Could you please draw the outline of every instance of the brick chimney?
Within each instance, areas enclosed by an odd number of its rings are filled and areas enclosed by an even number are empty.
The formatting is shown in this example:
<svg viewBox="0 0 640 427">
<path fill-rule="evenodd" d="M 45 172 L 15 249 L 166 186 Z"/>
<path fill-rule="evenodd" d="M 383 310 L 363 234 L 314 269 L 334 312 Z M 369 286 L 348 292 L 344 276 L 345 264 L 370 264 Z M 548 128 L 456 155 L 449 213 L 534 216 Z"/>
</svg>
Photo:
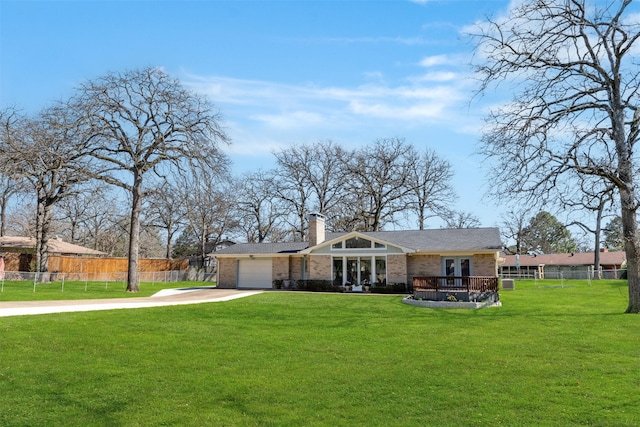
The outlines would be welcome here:
<svg viewBox="0 0 640 427">
<path fill-rule="evenodd" d="M 309 216 L 309 247 L 315 246 L 321 243 L 325 240 L 325 223 L 324 216 L 319 213 L 310 213 Z"/>
</svg>

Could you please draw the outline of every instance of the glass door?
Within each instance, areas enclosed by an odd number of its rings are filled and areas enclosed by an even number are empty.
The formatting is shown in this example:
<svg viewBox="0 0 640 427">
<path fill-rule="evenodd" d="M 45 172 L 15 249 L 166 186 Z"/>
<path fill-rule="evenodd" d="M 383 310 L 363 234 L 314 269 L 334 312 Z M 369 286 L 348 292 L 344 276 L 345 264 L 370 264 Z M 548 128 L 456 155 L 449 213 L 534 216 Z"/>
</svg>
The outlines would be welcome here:
<svg viewBox="0 0 640 427">
<path fill-rule="evenodd" d="M 471 276 L 471 258 L 453 257 L 451 258 L 443 258 L 443 275 L 446 276 L 445 285 L 458 287 L 466 285 L 467 277 Z"/>
</svg>

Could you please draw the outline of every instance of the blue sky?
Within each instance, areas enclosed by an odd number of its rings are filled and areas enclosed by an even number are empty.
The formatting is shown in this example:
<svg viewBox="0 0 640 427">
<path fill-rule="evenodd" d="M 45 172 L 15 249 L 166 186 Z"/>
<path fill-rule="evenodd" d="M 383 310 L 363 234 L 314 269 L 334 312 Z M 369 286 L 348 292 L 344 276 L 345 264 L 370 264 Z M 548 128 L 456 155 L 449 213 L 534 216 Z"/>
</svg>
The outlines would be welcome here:
<svg viewBox="0 0 640 427">
<path fill-rule="evenodd" d="M 495 17 L 506 13 L 509 1 L 445 0 L 307 0 L 93 1 L 58 1 L 0 0 L 0 107 L 14 105 L 35 112 L 57 99 L 67 98 L 79 83 L 115 71 L 158 65 L 192 89 L 207 94 L 221 111 L 226 128 L 234 143 L 227 149 L 237 174 L 271 166 L 271 151 L 282 147 L 330 139 L 348 148 L 359 148 L 379 138 L 402 137 L 419 148 L 430 147 L 452 164 L 455 175 L 453 184 L 460 199 L 454 208 L 478 215 L 483 226 L 496 226 L 501 210 L 482 198 L 487 189 L 480 158 L 476 154 L 485 106 L 472 98 L 474 86 L 469 65 L 473 46 L 461 36 L 461 30 L 488 15 Z"/>
</svg>

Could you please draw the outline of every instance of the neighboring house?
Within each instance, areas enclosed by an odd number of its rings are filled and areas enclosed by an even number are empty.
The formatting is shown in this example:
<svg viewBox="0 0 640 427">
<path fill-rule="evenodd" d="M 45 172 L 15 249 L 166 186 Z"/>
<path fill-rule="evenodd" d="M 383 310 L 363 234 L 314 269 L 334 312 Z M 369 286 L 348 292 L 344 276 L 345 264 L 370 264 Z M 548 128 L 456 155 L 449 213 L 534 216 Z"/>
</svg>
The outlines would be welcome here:
<svg viewBox="0 0 640 427">
<path fill-rule="evenodd" d="M 52 238 L 48 240 L 49 254 L 62 255 L 89 256 L 103 256 L 107 255 L 106 253 L 81 246 L 65 242 L 60 238 Z M 36 242 L 35 238 L 28 237 L 8 236 L 4 236 L 0 238 L 0 252 L 27 253 L 35 253 Z"/>
<path fill-rule="evenodd" d="M 0 254 L 4 254 L 7 258 L 7 266 L 4 268 L 8 271 L 30 271 L 30 264 L 34 256 L 36 244 L 36 240 L 30 237 L 12 236 L 2 236 L 0 239 Z M 66 242 L 59 238 L 53 238 L 48 241 L 49 255 L 68 256 L 99 257 L 106 256 L 106 253 Z"/>
<path fill-rule="evenodd" d="M 500 267 L 500 277 L 523 277 L 555 279 L 560 278 L 570 279 L 605 278 L 619 278 L 626 267 L 626 255 L 624 251 L 610 252 L 604 248 L 600 252 L 600 270 L 594 273 L 594 252 L 577 253 L 516 255 L 503 255 L 504 262 Z"/>
<path fill-rule="evenodd" d="M 434 277 L 445 278 L 479 276 L 494 279 L 497 286 L 499 252 L 502 246 L 498 228 L 417 230 L 413 231 L 399 231 L 326 233 L 323 215 L 311 214 L 309 222 L 309 242 L 280 243 L 236 244 L 214 253 L 218 263 L 217 286 L 221 288 L 272 288 L 274 281 L 318 280 L 331 281 L 337 286 L 352 285 L 356 286 L 399 283 L 412 285 L 414 278 Z"/>
</svg>

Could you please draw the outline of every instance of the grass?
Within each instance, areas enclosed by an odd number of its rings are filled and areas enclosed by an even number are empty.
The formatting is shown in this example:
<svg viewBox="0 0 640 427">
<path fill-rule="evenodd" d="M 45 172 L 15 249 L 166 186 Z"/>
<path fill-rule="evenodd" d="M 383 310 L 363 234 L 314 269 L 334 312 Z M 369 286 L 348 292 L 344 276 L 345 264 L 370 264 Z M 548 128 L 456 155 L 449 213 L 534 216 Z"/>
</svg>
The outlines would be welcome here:
<svg viewBox="0 0 640 427">
<path fill-rule="evenodd" d="M 2 318 L 0 325 L 0 426 L 64 425 L 69 426 L 168 426 L 197 425 L 226 426 L 472 426 L 476 425 L 537 426 L 636 426 L 639 422 L 640 316 L 623 314 L 628 300 L 625 281 L 564 282 L 565 288 L 544 288 L 533 282 L 516 281 L 516 290 L 501 292 L 502 307 L 479 310 L 427 309 L 401 304 L 401 297 L 271 292 L 228 302 L 157 308 Z"/>
<path fill-rule="evenodd" d="M 130 298 L 150 296 L 163 289 L 202 286 L 215 286 L 214 282 L 143 282 L 139 284 L 140 292 L 136 293 L 126 293 L 126 282 L 96 282 L 74 281 L 62 281 L 35 283 L 35 287 L 33 281 L 5 281 L 0 282 L 0 301 L 21 301 L 54 300 L 102 299 L 107 298 Z"/>
</svg>

